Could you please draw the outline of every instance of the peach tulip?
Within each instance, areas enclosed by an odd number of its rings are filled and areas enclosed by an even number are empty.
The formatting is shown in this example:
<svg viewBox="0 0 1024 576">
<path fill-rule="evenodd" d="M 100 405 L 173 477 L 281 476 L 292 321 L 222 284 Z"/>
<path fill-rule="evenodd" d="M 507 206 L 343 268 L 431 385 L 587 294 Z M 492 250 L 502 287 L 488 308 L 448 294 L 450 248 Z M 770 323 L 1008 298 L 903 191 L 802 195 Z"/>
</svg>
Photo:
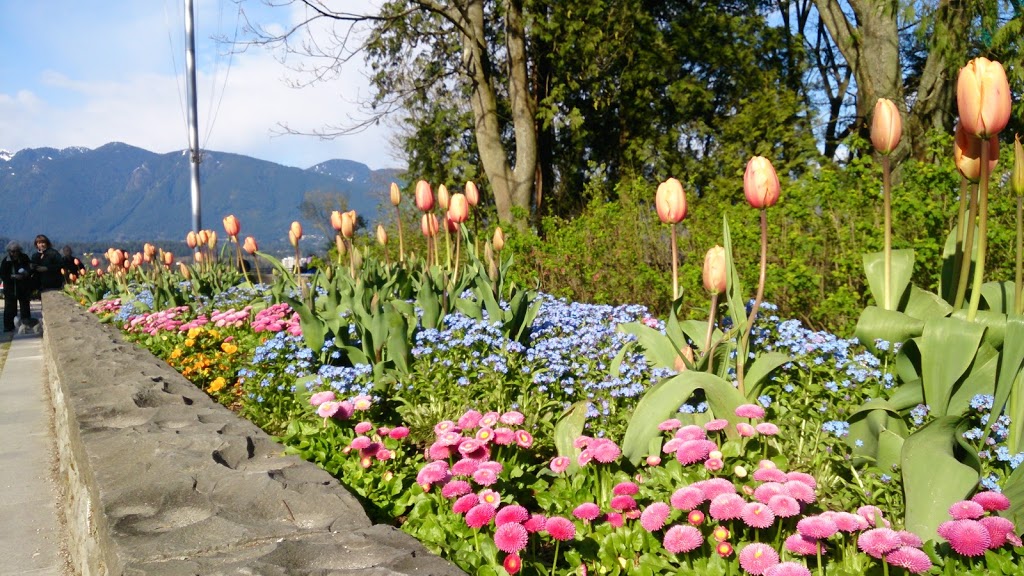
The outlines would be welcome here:
<svg viewBox="0 0 1024 576">
<path fill-rule="evenodd" d="M 705 257 L 703 268 L 703 280 L 704 286 L 710 293 L 720 294 L 725 292 L 727 287 L 727 282 L 725 250 L 722 246 L 717 245 L 708 250 Z"/>
<path fill-rule="evenodd" d="M 884 155 L 892 152 L 899 143 L 902 131 L 902 121 L 899 110 L 890 99 L 880 98 L 876 103 L 873 114 L 870 137 L 873 146 L 879 153 Z"/>
<path fill-rule="evenodd" d="M 169 268 L 174 262 L 174 254 L 171 252 L 162 252 L 161 256 L 163 264 Z"/>
<path fill-rule="evenodd" d="M 459 223 L 454 221 L 450 219 L 449 215 L 447 213 L 442 216 L 442 224 L 444 228 L 448 232 L 453 234 L 458 232 L 459 227 Z"/>
<path fill-rule="evenodd" d="M 195 231 L 189 231 L 186 237 L 186 243 L 190 250 L 195 248 L 198 244 L 198 236 Z"/>
<path fill-rule="evenodd" d="M 211 250 L 215 249 L 217 242 L 217 235 L 215 231 L 209 230 L 207 233 L 207 247 Z"/>
<path fill-rule="evenodd" d="M 432 237 L 436 235 L 439 229 L 439 222 L 434 214 L 424 214 L 421 219 L 421 230 L 425 237 Z"/>
<path fill-rule="evenodd" d="M 346 238 L 352 238 L 353 236 L 357 221 L 357 215 L 356 211 L 352 210 L 341 214 L 341 235 Z"/>
<path fill-rule="evenodd" d="M 378 224 L 376 231 L 376 237 L 379 244 L 386 246 L 388 241 L 388 237 L 385 229 L 382 224 Z"/>
<path fill-rule="evenodd" d="M 681 222 L 686 217 L 687 211 L 687 205 L 684 191 L 681 182 L 674 178 L 669 178 L 658 186 L 656 193 L 656 208 L 659 217 L 663 223 L 674 224 Z"/>
<path fill-rule="evenodd" d="M 399 187 L 396 183 L 392 182 L 390 186 L 390 201 L 393 206 L 399 206 L 401 199 L 401 193 Z"/>
<path fill-rule="evenodd" d="M 968 133 L 982 139 L 988 139 L 1003 130 L 1009 121 L 1011 110 L 1011 94 L 1004 67 L 998 62 L 979 57 L 971 61 L 964 67 L 960 69 L 957 85 L 957 100 L 960 122 Z"/>
<path fill-rule="evenodd" d="M 91 259 L 91 263 L 92 267 L 97 268 L 100 266 L 100 262 L 98 258 L 95 257 Z"/>
<path fill-rule="evenodd" d="M 226 233 L 233 241 L 237 239 L 237 237 L 240 232 L 240 223 L 237 217 L 230 215 L 223 219 L 223 225 Z"/>
<path fill-rule="evenodd" d="M 494 250 L 500 252 L 503 248 L 505 244 L 505 236 L 503 231 L 500 226 L 495 229 L 495 231 L 492 239 L 492 243 Z"/>
<path fill-rule="evenodd" d="M 442 211 L 447 211 L 449 207 L 450 197 L 449 191 L 445 185 L 439 185 L 436 197 L 438 205 Z"/>
<path fill-rule="evenodd" d="M 330 219 L 331 225 L 334 230 L 338 232 L 342 231 L 342 213 L 336 210 L 331 212 Z"/>
<path fill-rule="evenodd" d="M 451 198 L 449 202 L 448 213 L 448 217 L 452 222 L 459 223 L 465 222 L 468 217 L 468 210 L 469 204 L 466 195 L 460 193 L 456 193 Z"/>
<path fill-rule="evenodd" d="M 424 212 L 428 212 L 434 208 L 434 197 L 429 183 L 424 180 L 421 180 L 417 182 L 415 190 L 415 203 L 418 209 Z"/>
<path fill-rule="evenodd" d="M 479 201 L 479 192 L 478 188 L 473 181 L 467 181 L 465 188 L 465 195 L 469 205 L 474 207 L 478 205 Z"/>
<path fill-rule="evenodd" d="M 208 243 L 209 239 L 209 230 L 201 229 L 196 234 L 197 246 L 204 246 Z"/>
<path fill-rule="evenodd" d="M 981 169 L 981 151 L 982 141 L 971 134 L 960 124 L 956 127 L 954 143 L 954 158 L 956 166 L 963 176 L 973 182 L 979 182 Z M 998 160 L 998 152 L 999 144 L 997 136 L 993 136 L 987 140 L 989 147 L 988 174 L 993 173 Z"/>
<path fill-rule="evenodd" d="M 762 156 L 754 156 L 748 162 L 744 175 L 744 193 L 749 204 L 755 208 L 762 209 L 773 206 L 778 201 L 780 194 L 780 184 L 775 170 L 770 160 Z"/>
<path fill-rule="evenodd" d="M 303 229 L 301 223 L 297 221 L 293 221 L 290 226 L 290 231 L 291 235 L 295 238 L 296 242 L 302 238 L 303 234 Z"/>
<path fill-rule="evenodd" d="M 258 246 L 256 241 L 253 236 L 248 236 L 245 240 L 243 245 L 243 249 L 250 255 L 255 254 L 258 250 Z"/>
</svg>

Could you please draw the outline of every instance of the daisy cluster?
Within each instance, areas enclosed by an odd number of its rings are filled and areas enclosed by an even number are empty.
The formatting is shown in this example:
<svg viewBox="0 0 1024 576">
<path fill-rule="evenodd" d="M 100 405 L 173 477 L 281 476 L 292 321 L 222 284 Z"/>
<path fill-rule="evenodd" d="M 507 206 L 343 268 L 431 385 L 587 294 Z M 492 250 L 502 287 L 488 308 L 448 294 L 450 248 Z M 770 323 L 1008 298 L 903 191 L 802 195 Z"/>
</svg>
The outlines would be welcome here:
<svg viewBox="0 0 1024 576">
<path fill-rule="evenodd" d="M 395 450 L 388 447 L 388 440 L 401 441 L 409 436 L 409 428 L 402 426 L 393 427 L 377 426 L 363 418 L 353 426 L 354 436 L 342 450 L 343 455 L 353 454 L 358 456 L 361 468 L 369 468 L 376 462 L 384 462 L 392 460 L 395 456 Z M 351 420 L 368 412 L 373 403 L 371 397 L 364 394 L 358 395 L 346 400 L 339 400 L 334 391 L 320 391 L 310 397 L 310 405 L 315 408 L 318 416 L 324 419 L 325 424 L 330 418 L 336 421 Z"/>
</svg>

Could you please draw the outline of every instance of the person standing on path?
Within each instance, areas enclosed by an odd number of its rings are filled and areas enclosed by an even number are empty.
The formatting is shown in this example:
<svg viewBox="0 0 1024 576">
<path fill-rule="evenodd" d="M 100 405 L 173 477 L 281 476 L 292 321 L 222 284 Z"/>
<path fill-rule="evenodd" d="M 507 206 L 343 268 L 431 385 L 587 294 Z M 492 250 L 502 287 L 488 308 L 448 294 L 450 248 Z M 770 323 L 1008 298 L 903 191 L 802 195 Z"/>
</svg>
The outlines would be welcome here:
<svg viewBox="0 0 1024 576">
<path fill-rule="evenodd" d="M 63 259 L 59 252 L 55 249 L 47 236 L 41 234 L 36 236 L 34 243 L 37 251 L 31 258 L 33 269 L 37 276 L 40 292 L 59 289 L 63 286 L 63 275 L 61 271 L 63 264 Z"/>
<path fill-rule="evenodd" d="M 30 258 L 23 251 L 19 243 L 12 241 L 7 244 L 5 257 L 0 262 L 0 279 L 3 283 L 4 303 L 3 325 L 4 331 L 9 333 L 15 330 L 14 320 L 19 314 L 23 324 L 28 325 L 32 324 L 30 305 L 30 297 L 35 287 Z"/>
<path fill-rule="evenodd" d="M 66 245 L 61 249 L 62 261 L 62 272 L 65 283 L 81 277 L 86 271 L 85 267 L 79 259 L 74 256 L 72 248 Z"/>
</svg>

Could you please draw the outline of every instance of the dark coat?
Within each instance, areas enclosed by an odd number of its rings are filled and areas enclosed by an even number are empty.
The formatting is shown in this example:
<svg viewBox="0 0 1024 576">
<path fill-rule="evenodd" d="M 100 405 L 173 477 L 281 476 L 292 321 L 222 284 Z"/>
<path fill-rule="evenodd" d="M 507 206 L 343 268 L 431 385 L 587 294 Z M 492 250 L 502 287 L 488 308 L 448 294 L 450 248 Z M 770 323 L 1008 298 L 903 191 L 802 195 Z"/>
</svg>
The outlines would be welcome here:
<svg viewBox="0 0 1024 576">
<path fill-rule="evenodd" d="M 51 247 L 42 252 L 37 252 L 31 256 L 31 261 L 36 270 L 40 290 L 60 289 L 63 285 L 64 278 L 61 272 L 63 265 L 63 259 L 60 253 Z M 45 271 L 38 269 L 45 266 Z"/>
<path fill-rule="evenodd" d="M 3 282 L 5 296 L 16 294 L 27 296 L 36 288 L 35 277 L 31 271 L 31 260 L 24 252 L 19 252 L 13 256 L 8 254 L 0 262 L 0 278 Z"/>
</svg>

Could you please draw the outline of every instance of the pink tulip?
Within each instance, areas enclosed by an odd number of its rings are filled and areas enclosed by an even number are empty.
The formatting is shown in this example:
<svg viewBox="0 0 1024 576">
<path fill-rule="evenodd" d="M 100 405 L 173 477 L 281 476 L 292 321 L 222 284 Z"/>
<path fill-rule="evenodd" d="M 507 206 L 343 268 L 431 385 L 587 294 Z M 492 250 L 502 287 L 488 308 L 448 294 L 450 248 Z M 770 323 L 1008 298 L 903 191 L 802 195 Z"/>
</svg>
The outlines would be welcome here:
<svg viewBox="0 0 1024 576">
<path fill-rule="evenodd" d="M 767 158 L 760 156 L 755 156 L 748 161 L 744 176 L 744 191 L 746 199 L 752 207 L 760 209 L 771 207 L 778 201 L 780 194 L 780 185 L 778 177 L 772 164 Z"/>
<path fill-rule="evenodd" d="M 1004 68 L 999 62 L 980 57 L 971 61 L 964 67 L 960 69 L 957 85 L 957 101 L 961 124 L 968 133 L 985 140 L 997 134 L 1007 126 L 1011 111 L 1011 94 Z"/>
<path fill-rule="evenodd" d="M 870 136 L 872 144 L 880 154 L 890 154 L 899 143 L 902 131 L 902 122 L 900 113 L 895 104 L 890 99 L 880 98 L 876 103 L 873 115 Z"/>
<path fill-rule="evenodd" d="M 684 191 L 681 183 L 676 178 L 669 178 L 658 186 L 656 193 L 656 207 L 658 215 L 662 222 L 668 224 L 675 224 L 680 222 L 686 217 L 687 211 L 687 205 Z"/>
</svg>

